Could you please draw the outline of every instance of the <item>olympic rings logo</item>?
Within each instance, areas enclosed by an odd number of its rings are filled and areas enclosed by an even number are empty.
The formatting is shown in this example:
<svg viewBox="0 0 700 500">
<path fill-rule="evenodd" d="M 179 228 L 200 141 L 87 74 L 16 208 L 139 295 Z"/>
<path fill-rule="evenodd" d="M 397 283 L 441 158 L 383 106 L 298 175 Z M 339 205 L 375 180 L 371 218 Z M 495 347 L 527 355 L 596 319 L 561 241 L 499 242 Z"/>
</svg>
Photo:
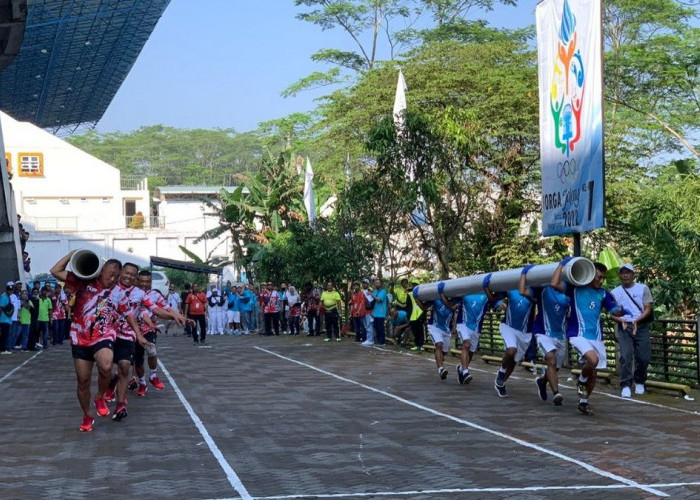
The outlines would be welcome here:
<svg viewBox="0 0 700 500">
<path fill-rule="evenodd" d="M 578 173 L 578 165 L 574 159 L 568 159 L 562 163 L 560 162 L 557 166 L 557 176 L 563 185 L 569 177 L 574 176 Z"/>
</svg>

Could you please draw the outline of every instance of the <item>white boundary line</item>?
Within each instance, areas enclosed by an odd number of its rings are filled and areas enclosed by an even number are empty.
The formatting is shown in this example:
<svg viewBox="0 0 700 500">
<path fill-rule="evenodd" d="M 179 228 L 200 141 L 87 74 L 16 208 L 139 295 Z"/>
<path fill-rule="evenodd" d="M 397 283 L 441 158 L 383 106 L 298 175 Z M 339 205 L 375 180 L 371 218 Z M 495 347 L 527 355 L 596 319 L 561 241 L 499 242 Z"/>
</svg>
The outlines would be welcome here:
<svg viewBox="0 0 700 500">
<path fill-rule="evenodd" d="M 204 425 L 189 403 L 164 365 L 161 360 L 158 360 L 158 365 L 167 378 L 180 401 L 183 405 L 208 446 L 210 450 L 224 471 L 230 484 L 240 496 L 241 500 L 252 500 L 253 497 L 250 495 L 233 469 L 226 460 L 218 447 L 206 429 Z"/>
<path fill-rule="evenodd" d="M 532 443 L 460 418 L 435 410 L 393 394 L 332 373 L 305 363 L 257 346 L 253 347 L 258 350 L 337 379 L 385 396 L 417 409 L 433 414 L 501 438 L 579 466 L 588 471 L 601 476 L 661 497 L 668 497 L 668 494 L 650 487 L 645 486 L 624 477 L 603 470 L 582 461 Z"/>
<path fill-rule="evenodd" d="M 690 415 L 700 417 L 699 411 L 693 411 L 652 402 L 631 398 L 623 398 L 620 396 L 597 390 L 596 394 L 628 403 L 649 406 Z M 403 352 L 399 352 L 389 349 L 373 346 L 374 349 L 384 352 L 396 354 L 425 360 L 429 362 L 434 362 L 433 358 L 428 358 L 413 353 Z M 495 376 L 495 372 L 481 368 L 475 368 L 470 365 L 470 371 L 487 373 Z M 519 375 L 511 375 L 510 379 L 521 380 L 534 380 L 534 378 L 530 379 Z M 575 390 L 575 388 L 565 383 L 560 382 L 559 387 Z"/>
<path fill-rule="evenodd" d="M 23 362 L 5 375 L 1 378 L 0 379 L 0 383 L 4 382 L 7 379 L 16 372 L 35 358 L 40 355 L 44 351 L 39 351 Z"/>
<path fill-rule="evenodd" d="M 406 491 L 390 492 L 367 492 L 332 494 L 302 494 L 256 497 L 252 500 L 291 500 L 303 498 L 355 498 L 385 496 L 398 497 L 403 496 L 425 494 L 468 493 L 511 493 L 528 492 L 549 491 L 594 490 L 613 490 L 636 489 L 636 487 L 618 484 L 616 485 L 586 485 L 560 486 L 527 487 L 519 488 L 471 488 L 439 489 Z M 700 485 L 700 482 L 690 482 L 686 483 L 662 483 L 642 485 L 648 487 L 672 487 L 695 486 Z M 216 500 L 235 500 L 237 497 L 231 498 L 224 498 Z"/>
</svg>

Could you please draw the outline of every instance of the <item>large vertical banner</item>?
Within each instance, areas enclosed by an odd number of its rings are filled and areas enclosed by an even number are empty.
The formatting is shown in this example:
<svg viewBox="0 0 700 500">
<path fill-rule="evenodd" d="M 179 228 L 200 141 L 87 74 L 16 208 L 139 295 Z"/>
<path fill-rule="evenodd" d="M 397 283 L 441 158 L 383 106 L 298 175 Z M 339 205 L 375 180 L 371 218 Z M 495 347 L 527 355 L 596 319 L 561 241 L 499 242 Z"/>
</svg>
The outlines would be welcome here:
<svg viewBox="0 0 700 500">
<path fill-rule="evenodd" d="M 542 229 L 545 236 L 567 234 L 589 231 L 604 226 L 603 114 L 602 95 L 601 0 L 541 0 L 536 9 L 537 24 L 541 160 L 542 166 Z"/>
</svg>

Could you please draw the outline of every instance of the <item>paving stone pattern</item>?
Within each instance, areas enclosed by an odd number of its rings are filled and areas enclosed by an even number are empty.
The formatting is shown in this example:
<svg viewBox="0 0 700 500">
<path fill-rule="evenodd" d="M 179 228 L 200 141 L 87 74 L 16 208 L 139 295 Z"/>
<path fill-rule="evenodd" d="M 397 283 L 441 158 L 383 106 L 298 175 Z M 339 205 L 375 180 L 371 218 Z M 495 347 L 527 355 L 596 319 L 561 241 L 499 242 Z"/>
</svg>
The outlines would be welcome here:
<svg viewBox="0 0 700 500">
<path fill-rule="evenodd" d="M 341 343 L 324 343 L 320 337 L 208 337 L 208 347 L 196 347 L 183 335 L 159 338 L 160 359 L 252 498 L 335 496 L 365 498 L 457 499 L 466 498 L 566 498 L 587 495 L 623 498 L 655 498 L 654 494 L 633 488 L 605 490 L 599 487 L 621 483 L 554 456 L 473 427 L 469 423 L 531 443 L 644 485 L 700 482 L 700 404 L 666 395 L 650 394 L 641 399 L 664 406 L 643 405 L 596 393 L 591 400 L 597 415 L 588 418 L 576 412 L 573 386 L 562 373 L 564 406 L 557 408 L 537 398 L 532 374 L 518 368 L 507 385 L 510 397 L 498 399 L 492 384 L 497 367 L 474 360 L 472 384 L 460 386 L 456 379 L 456 357 L 447 357 L 450 373 L 446 382 L 438 379 L 431 353 L 414 354 L 389 346 L 381 349 L 361 347 L 347 338 Z M 98 417 L 92 433 L 77 432 L 82 417 L 75 394 L 75 379 L 69 345 L 51 347 L 5 377 L 35 353 L 20 353 L 0 357 L 0 406 L 0 499 L 105 499 L 144 496 L 150 499 L 217 499 L 240 498 L 163 373 L 159 373 L 167 388 L 159 392 L 150 386 L 145 399 L 129 394 L 129 417 L 120 423 Z M 699 484 L 658 488 L 675 498 L 700 498 Z M 521 487 L 581 487 L 527 492 Z M 361 384 L 415 403 L 417 408 Z M 320 370 L 276 357 L 265 349 Z M 428 409 L 454 417 L 459 421 L 429 413 Z M 601 387 L 602 391 L 617 395 L 617 389 Z M 321 370 L 349 380 L 338 380 Z"/>
</svg>

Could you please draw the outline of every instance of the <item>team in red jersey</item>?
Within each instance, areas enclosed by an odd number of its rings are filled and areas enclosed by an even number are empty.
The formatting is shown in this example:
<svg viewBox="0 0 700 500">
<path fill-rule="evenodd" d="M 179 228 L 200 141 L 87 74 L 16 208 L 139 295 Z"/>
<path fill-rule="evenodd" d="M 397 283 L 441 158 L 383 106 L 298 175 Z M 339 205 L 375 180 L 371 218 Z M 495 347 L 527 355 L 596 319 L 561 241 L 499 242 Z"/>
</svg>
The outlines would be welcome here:
<svg viewBox="0 0 700 500">
<path fill-rule="evenodd" d="M 105 394 L 112 378 L 112 365 L 116 362 L 119 368 L 119 382 L 117 386 L 117 406 L 112 420 L 118 421 L 127 416 L 125 395 L 136 342 L 145 347 L 154 347 L 141 333 L 137 321 L 142 307 L 166 319 L 172 319 L 183 325 L 186 320 L 179 313 L 162 308 L 147 297 L 143 290 L 134 287 L 138 270 L 134 264 L 121 265 L 117 259 L 110 259 L 103 265 L 98 277 L 90 280 L 79 279 L 73 272 L 66 270 L 74 252 L 70 252 L 52 267 L 51 274 L 59 280 L 64 281 L 66 290 L 75 295 L 75 301 L 70 336 L 78 387 L 77 392 L 80 405 L 84 415 L 79 431 L 90 432 L 95 422 L 91 412 L 90 399 L 91 395 L 90 386 L 94 363 L 98 366 L 98 387 L 94 402 L 98 416 L 107 416 L 110 412 L 105 400 Z M 114 285 L 119 278 L 119 286 Z"/>
</svg>

